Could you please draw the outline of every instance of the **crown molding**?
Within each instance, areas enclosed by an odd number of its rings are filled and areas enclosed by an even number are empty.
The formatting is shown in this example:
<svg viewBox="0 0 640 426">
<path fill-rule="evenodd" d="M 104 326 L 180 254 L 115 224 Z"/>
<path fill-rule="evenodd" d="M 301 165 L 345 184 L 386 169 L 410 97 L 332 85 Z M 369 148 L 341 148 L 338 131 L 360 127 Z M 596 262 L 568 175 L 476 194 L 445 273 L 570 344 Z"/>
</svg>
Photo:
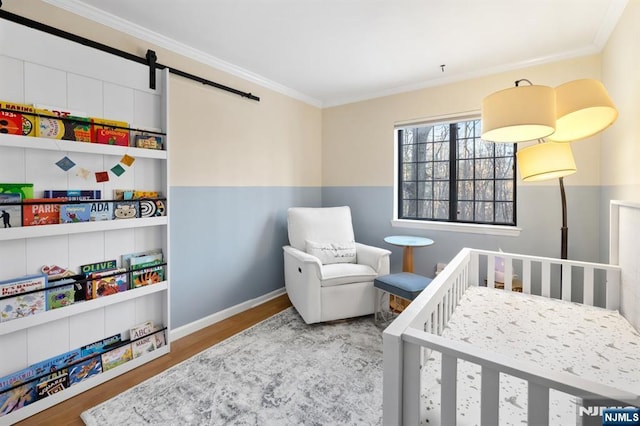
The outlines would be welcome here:
<svg viewBox="0 0 640 426">
<path fill-rule="evenodd" d="M 237 66 L 155 32 L 142 27 L 137 24 L 108 13 L 77 0 L 42 0 L 45 2 L 62 9 L 136 38 L 143 40 L 181 55 L 248 81 L 316 107 L 321 108 L 322 102 L 305 94 L 268 79 L 245 69 Z"/>
</svg>

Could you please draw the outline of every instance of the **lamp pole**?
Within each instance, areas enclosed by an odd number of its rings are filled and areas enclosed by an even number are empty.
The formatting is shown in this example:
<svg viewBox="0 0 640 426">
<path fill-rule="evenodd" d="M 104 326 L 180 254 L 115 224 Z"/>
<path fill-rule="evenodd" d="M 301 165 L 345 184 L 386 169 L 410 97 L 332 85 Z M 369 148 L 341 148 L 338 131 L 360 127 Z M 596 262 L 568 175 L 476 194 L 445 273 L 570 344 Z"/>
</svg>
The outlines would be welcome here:
<svg viewBox="0 0 640 426">
<path fill-rule="evenodd" d="M 568 259 L 568 237 L 567 214 L 567 210 L 566 197 L 564 185 L 563 177 L 560 177 L 559 180 L 562 208 L 562 217 L 561 240 L 561 259 Z"/>
</svg>

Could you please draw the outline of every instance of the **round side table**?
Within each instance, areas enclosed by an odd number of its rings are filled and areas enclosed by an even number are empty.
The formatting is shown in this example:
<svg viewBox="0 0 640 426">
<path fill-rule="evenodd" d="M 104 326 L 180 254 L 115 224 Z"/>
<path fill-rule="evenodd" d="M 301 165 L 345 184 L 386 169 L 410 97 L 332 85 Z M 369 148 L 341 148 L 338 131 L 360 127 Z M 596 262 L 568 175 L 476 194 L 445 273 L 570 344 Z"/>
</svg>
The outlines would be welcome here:
<svg viewBox="0 0 640 426">
<path fill-rule="evenodd" d="M 413 255 L 413 247 L 423 247 L 433 245 L 434 241 L 428 238 L 413 236 L 387 236 L 383 240 L 390 244 L 403 247 L 403 272 L 413 272 L 414 268 Z"/>
</svg>

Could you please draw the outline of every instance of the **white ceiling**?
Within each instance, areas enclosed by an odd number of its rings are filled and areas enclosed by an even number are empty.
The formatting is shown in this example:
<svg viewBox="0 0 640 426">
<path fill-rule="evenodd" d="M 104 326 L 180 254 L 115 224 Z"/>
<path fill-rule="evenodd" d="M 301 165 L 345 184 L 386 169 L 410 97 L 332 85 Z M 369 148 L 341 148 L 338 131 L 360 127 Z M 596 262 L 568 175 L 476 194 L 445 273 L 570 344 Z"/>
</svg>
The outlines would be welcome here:
<svg viewBox="0 0 640 426">
<path fill-rule="evenodd" d="M 208 64 L 318 106 L 330 106 L 489 74 L 501 71 L 600 52 L 629 0 L 171 0 L 44 0 L 50 3 L 149 41 L 174 50 Z M 159 57 L 158 62 L 171 66 Z"/>
</svg>

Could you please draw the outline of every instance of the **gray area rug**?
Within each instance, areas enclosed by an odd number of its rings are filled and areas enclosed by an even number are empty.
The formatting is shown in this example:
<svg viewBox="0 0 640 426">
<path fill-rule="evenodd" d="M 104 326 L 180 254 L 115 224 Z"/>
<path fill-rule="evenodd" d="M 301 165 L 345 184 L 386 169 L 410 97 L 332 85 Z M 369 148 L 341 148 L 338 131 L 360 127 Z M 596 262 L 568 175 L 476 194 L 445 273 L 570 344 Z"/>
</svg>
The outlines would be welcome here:
<svg viewBox="0 0 640 426">
<path fill-rule="evenodd" d="M 382 425 L 382 330 L 374 325 L 372 316 L 324 324 L 306 325 L 294 309 L 290 308 L 212 347 L 107 401 L 82 413 L 81 418 L 88 425 L 286 425 Z"/>
</svg>

